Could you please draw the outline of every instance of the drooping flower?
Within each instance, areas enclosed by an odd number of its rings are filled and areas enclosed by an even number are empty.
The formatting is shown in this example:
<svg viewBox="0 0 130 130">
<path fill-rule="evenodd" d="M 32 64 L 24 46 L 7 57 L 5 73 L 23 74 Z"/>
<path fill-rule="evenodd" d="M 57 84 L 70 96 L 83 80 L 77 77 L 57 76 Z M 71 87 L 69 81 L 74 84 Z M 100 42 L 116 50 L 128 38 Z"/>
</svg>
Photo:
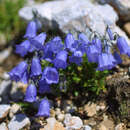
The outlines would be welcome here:
<svg viewBox="0 0 130 130">
<path fill-rule="evenodd" d="M 40 58 L 50 62 L 54 59 L 54 55 L 52 51 L 50 50 L 50 46 L 48 42 L 44 47 L 43 52 L 43 56 L 44 57 Z"/>
<path fill-rule="evenodd" d="M 72 45 L 75 41 L 75 40 L 72 34 L 70 33 L 68 33 L 65 39 L 65 46 L 67 49 L 71 49 Z"/>
<path fill-rule="evenodd" d="M 31 84 L 27 87 L 26 91 L 24 101 L 28 102 L 32 102 L 36 101 L 37 91 L 36 86 L 32 84 Z"/>
<path fill-rule="evenodd" d="M 49 102 L 45 97 L 41 102 L 39 106 L 39 109 L 37 114 L 35 115 L 38 116 L 45 117 L 49 117 L 50 115 L 50 103 Z"/>
<path fill-rule="evenodd" d="M 86 52 L 87 56 L 89 62 L 96 63 L 98 60 L 98 56 L 100 52 L 99 51 L 96 46 L 97 45 L 91 44 L 93 45 L 89 45 Z"/>
<path fill-rule="evenodd" d="M 42 79 L 45 79 L 48 84 L 53 84 L 51 83 L 57 84 L 59 81 L 59 75 L 56 69 L 57 68 L 50 67 L 46 67 L 43 72 L 42 77 Z"/>
<path fill-rule="evenodd" d="M 46 33 L 41 33 L 35 37 L 31 39 L 30 38 L 31 43 L 36 49 L 37 50 L 42 50 L 43 49 L 43 45 L 46 39 Z"/>
<path fill-rule="evenodd" d="M 27 84 L 29 79 L 29 75 L 27 71 L 28 70 L 26 70 L 21 78 L 21 80 L 20 80 L 22 83 Z"/>
<path fill-rule="evenodd" d="M 107 32 L 109 36 L 110 40 L 114 40 L 114 37 L 110 28 L 108 26 L 107 28 Z"/>
<path fill-rule="evenodd" d="M 130 58 L 130 45 L 127 50 L 127 54 Z"/>
<path fill-rule="evenodd" d="M 27 29 L 26 27 L 26 32 L 24 36 L 24 38 L 28 38 L 29 39 L 35 37 L 37 32 L 37 26 L 35 21 L 30 21 L 28 24 Z"/>
<path fill-rule="evenodd" d="M 68 55 L 67 51 L 60 51 L 56 56 L 56 57 L 53 62 L 55 67 L 58 69 L 60 68 L 65 69 L 67 66 L 67 53 Z"/>
<path fill-rule="evenodd" d="M 125 39 L 124 37 L 118 37 L 117 42 L 117 46 L 120 52 L 120 54 L 127 54 L 129 48 L 128 44 Z"/>
<path fill-rule="evenodd" d="M 40 75 L 41 73 L 42 75 L 42 70 L 39 58 L 35 57 L 32 59 L 31 70 L 30 78 L 31 77 L 35 77 Z"/>
<path fill-rule="evenodd" d="M 13 80 L 17 82 L 18 81 L 20 81 L 23 76 L 24 72 L 27 70 L 28 64 L 24 61 L 21 62 L 14 68 L 9 72 L 9 77 L 10 75 L 11 80 Z"/>
<path fill-rule="evenodd" d="M 92 44 L 94 44 L 96 46 L 100 54 L 102 51 L 102 44 L 100 39 L 96 37 L 94 39 L 93 37 Z"/>
<path fill-rule="evenodd" d="M 40 80 L 39 83 L 39 93 L 43 94 L 44 93 L 50 93 L 51 92 L 51 88 L 50 88 L 49 84 L 47 84 L 45 80 Z"/>
<path fill-rule="evenodd" d="M 114 61 L 111 56 L 107 53 L 101 53 L 100 55 L 99 53 L 98 60 L 98 66 L 97 70 L 102 71 L 112 69 L 115 65 Z"/>
<path fill-rule="evenodd" d="M 31 45 L 30 46 L 30 41 L 28 40 L 23 41 L 20 45 L 16 45 L 16 52 L 15 50 L 16 53 L 21 55 L 23 57 L 27 54 L 30 49 Z"/>
<path fill-rule="evenodd" d="M 119 54 L 115 51 L 114 53 L 114 57 L 116 60 L 117 64 L 121 64 L 122 62 L 122 60 Z"/>
<path fill-rule="evenodd" d="M 49 50 L 55 54 L 59 53 L 60 51 L 64 49 L 64 44 L 63 46 L 61 38 L 57 36 L 58 37 L 56 37 L 53 39 L 48 43 L 49 45 Z"/>
<path fill-rule="evenodd" d="M 74 64 L 80 65 L 83 60 L 82 57 L 76 56 L 75 57 L 73 53 L 72 56 L 69 56 L 69 62 L 72 63 L 76 63 Z"/>
<path fill-rule="evenodd" d="M 87 37 L 84 33 L 80 33 L 78 36 L 78 40 L 83 43 L 88 44 L 89 44 L 89 41 Z"/>
</svg>

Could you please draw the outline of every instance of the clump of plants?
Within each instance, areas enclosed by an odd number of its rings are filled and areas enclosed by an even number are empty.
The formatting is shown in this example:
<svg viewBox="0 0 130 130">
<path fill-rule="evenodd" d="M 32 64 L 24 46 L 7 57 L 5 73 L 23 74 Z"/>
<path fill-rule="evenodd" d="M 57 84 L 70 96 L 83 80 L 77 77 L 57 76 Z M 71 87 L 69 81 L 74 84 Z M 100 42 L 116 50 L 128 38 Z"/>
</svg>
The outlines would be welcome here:
<svg viewBox="0 0 130 130">
<path fill-rule="evenodd" d="M 4 34 L 5 35 L 7 40 L 11 40 L 13 36 L 14 37 L 17 33 L 19 33 L 22 28 L 24 25 L 21 21 L 18 15 L 18 13 L 19 9 L 23 7 L 23 6 L 26 1 L 27 0 L 0 0 L 0 22 L 1 20 L 0 27 L 0 33 Z"/>
<path fill-rule="evenodd" d="M 25 61 L 20 62 L 16 67 L 12 69 L 9 73 L 11 79 L 17 82 L 19 81 L 29 85 L 26 90 L 25 97 L 24 101 L 31 103 L 36 102 L 38 95 L 44 95 L 50 93 L 54 91 L 58 93 L 60 91 L 65 93 L 70 92 L 78 94 L 80 92 L 84 92 L 91 91 L 97 94 L 106 88 L 104 86 L 105 78 L 108 73 L 108 71 L 115 67 L 117 64 L 121 64 L 122 62 L 120 55 L 124 54 L 130 56 L 130 47 L 127 43 L 125 39 L 117 34 L 113 34 L 109 27 L 106 28 L 106 35 L 102 36 L 95 32 L 90 32 L 93 34 L 89 37 L 83 33 L 79 33 L 77 37 L 78 38 L 74 37 L 72 33 L 68 33 L 65 38 L 66 39 L 61 39 L 61 37 L 57 36 L 47 41 L 47 34 L 44 32 L 37 34 L 39 27 L 38 21 L 36 19 L 29 22 L 26 31 L 25 35 L 22 37 L 26 40 L 16 46 L 16 53 L 20 55 L 25 58 Z M 41 102 L 38 111 L 37 116 L 42 116 L 46 117 L 50 116 L 50 104 L 46 96 Z M 120 54 L 119 54 L 113 46 L 115 42 Z"/>
</svg>

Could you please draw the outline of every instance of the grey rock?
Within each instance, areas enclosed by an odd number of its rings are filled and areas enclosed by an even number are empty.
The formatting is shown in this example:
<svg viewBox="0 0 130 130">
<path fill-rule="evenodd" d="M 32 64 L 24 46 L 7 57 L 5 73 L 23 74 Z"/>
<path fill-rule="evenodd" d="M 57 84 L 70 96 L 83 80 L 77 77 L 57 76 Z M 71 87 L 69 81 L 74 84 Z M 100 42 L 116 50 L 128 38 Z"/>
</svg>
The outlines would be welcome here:
<svg viewBox="0 0 130 130">
<path fill-rule="evenodd" d="M 9 80 L 7 81 L 5 80 L 4 79 L 0 85 L 0 96 L 3 96 L 8 94 L 11 88 L 11 81 Z"/>
<path fill-rule="evenodd" d="M 84 128 L 84 130 L 92 130 L 92 129 L 89 125 L 85 125 Z"/>
<path fill-rule="evenodd" d="M 45 29 L 59 29 L 64 33 L 68 33 L 69 30 L 71 30 L 75 32 L 78 31 L 85 32 L 86 28 L 86 26 L 90 27 L 93 30 L 98 32 L 102 34 L 104 34 L 105 28 L 105 24 L 114 25 L 115 23 L 118 19 L 118 17 L 116 13 L 111 6 L 107 5 L 108 4 L 104 5 L 104 6 L 92 3 L 90 0 L 64 0 L 60 1 L 56 1 L 46 2 L 42 4 L 36 4 L 22 8 L 19 12 L 20 17 L 21 17 L 27 21 L 31 20 L 33 17 L 32 10 L 35 9 L 41 17 L 42 19 L 42 24 L 44 25 Z"/>
<path fill-rule="evenodd" d="M 11 108 L 10 105 L 9 105 L 4 104 L 0 105 L 0 120 L 4 118 L 8 115 L 10 108 Z"/>
<path fill-rule="evenodd" d="M 4 50 L 1 52 L 0 53 L 0 64 L 2 64 L 3 63 L 5 59 L 7 59 L 10 54 L 12 49 L 11 48 L 7 48 L 9 49 Z"/>
<path fill-rule="evenodd" d="M 75 116 L 71 116 L 70 114 L 66 114 L 65 117 L 64 123 L 66 127 L 67 130 L 72 129 L 79 129 L 83 127 L 83 123 L 81 119 L 79 117 Z"/>
<path fill-rule="evenodd" d="M 0 124 L 0 130 L 8 130 L 7 125 L 6 127 L 6 122 L 5 124 L 4 122 Z"/>
<path fill-rule="evenodd" d="M 28 117 L 26 115 L 22 114 L 18 114 L 14 116 L 11 120 L 8 125 L 9 130 L 19 130 L 25 127 L 30 125 L 30 121 Z"/>
<path fill-rule="evenodd" d="M 119 15 L 121 19 L 125 21 L 129 21 L 130 19 L 130 0 L 100 0 L 100 2 L 104 4 L 104 3 L 108 3 L 115 8 Z"/>
</svg>

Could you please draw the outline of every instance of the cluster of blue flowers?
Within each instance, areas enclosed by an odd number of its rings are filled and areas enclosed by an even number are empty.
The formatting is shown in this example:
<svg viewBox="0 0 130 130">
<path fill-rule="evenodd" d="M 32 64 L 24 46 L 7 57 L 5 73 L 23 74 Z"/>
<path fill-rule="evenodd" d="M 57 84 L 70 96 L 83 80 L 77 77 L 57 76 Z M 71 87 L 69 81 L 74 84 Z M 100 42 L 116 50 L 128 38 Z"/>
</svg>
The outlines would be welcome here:
<svg viewBox="0 0 130 130">
<path fill-rule="evenodd" d="M 58 36 L 54 38 L 48 42 L 45 42 L 47 36 L 46 33 L 41 33 L 37 35 L 38 27 L 37 28 L 37 23 L 35 21 L 31 21 L 28 25 L 26 30 L 26 34 L 24 35 L 25 41 L 18 45 L 16 45 L 16 53 L 21 55 L 23 57 L 29 53 L 33 53 L 35 55 L 30 59 L 25 60 L 27 61 L 23 61 L 10 71 L 9 73 L 11 80 L 13 80 L 17 82 L 20 81 L 26 84 L 30 85 L 27 87 L 24 101 L 29 102 L 31 103 L 36 101 L 37 92 L 37 88 L 38 88 L 38 92 L 42 94 L 51 92 L 50 85 L 53 84 L 58 84 L 59 82 L 59 74 L 58 70 L 60 69 L 64 69 L 72 63 L 79 65 L 83 62 L 83 56 L 85 56 L 85 54 L 89 62 L 98 64 L 98 67 L 95 69 L 98 71 L 110 70 L 111 69 L 122 62 L 120 55 L 121 54 L 125 54 L 129 56 L 130 58 L 130 46 L 129 46 L 124 38 L 113 34 L 109 27 L 107 27 L 107 35 L 110 37 L 104 39 L 96 34 L 95 33 L 91 39 L 91 40 L 83 33 L 79 33 L 77 40 L 71 33 L 67 34 L 63 43 L 62 39 Z M 50 106 L 49 102 L 45 97 L 41 102 L 39 108 L 37 115 L 37 116 L 41 116 L 48 117 L 50 114 Z M 114 40 L 118 44 L 116 44 L 120 52 L 120 54 L 115 51 L 111 54 L 111 46 L 113 42 Z M 42 71 L 41 61 L 44 60 L 50 63 L 50 66 L 45 66 L 43 70 Z"/>
</svg>

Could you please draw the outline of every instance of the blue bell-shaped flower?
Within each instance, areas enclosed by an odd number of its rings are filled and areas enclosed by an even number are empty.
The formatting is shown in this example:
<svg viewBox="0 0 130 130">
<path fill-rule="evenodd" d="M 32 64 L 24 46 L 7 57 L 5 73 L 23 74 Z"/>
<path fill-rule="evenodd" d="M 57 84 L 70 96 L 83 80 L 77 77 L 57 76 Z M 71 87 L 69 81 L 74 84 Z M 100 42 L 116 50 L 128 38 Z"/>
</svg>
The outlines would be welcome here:
<svg viewBox="0 0 130 130">
<path fill-rule="evenodd" d="M 51 83 L 57 84 L 59 81 L 59 75 L 57 70 L 55 69 L 57 68 L 50 67 L 46 67 L 43 72 L 42 76 L 42 80 L 45 79 L 48 84 L 53 84 Z"/>
<path fill-rule="evenodd" d="M 20 45 L 16 45 L 16 52 L 15 50 L 16 53 L 21 55 L 23 57 L 27 54 L 30 49 L 31 45 L 30 46 L 30 41 L 28 40 L 23 41 Z"/>
<path fill-rule="evenodd" d="M 50 51 L 51 51 L 55 54 L 56 54 L 63 50 L 64 48 L 64 44 L 63 46 L 61 38 L 57 36 L 58 37 L 56 37 L 49 42 L 49 47 Z"/>
<path fill-rule="evenodd" d="M 50 93 L 51 92 L 51 88 L 50 88 L 49 84 L 46 83 L 45 78 L 44 80 L 40 80 L 39 83 L 39 93 L 43 94 L 44 93 Z"/>
<path fill-rule="evenodd" d="M 35 37 L 31 39 L 30 38 L 31 43 L 36 49 L 37 50 L 42 50 L 43 49 L 43 45 L 46 39 L 46 33 L 41 33 Z"/>
<path fill-rule="evenodd" d="M 24 101 L 28 102 L 32 102 L 36 101 L 37 91 L 36 86 L 32 84 L 31 84 L 27 87 L 26 91 Z"/>
<path fill-rule="evenodd" d="M 98 60 L 98 56 L 100 52 L 99 51 L 96 46 L 97 45 L 92 45 L 94 44 L 90 45 L 89 45 L 86 52 L 87 56 L 89 62 L 96 63 Z"/>
<path fill-rule="evenodd" d="M 28 72 L 26 71 L 28 70 L 26 70 L 21 78 L 21 80 L 20 81 L 25 84 L 28 84 L 29 76 Z"/>
<path fill-rule="evenodd" d="M 113 63 L 114 61 L 112 57 L 107 53 L 101 53 L 100 55 L 99 53 L 98 60 L 98 66 L 97 70 L 102 71 L 112 69 L 114 66 L 115 68 L 115 63 Z"/>
<path fill-rule="evenodd" d="M 9 72 L 9 77 L 10 75 L 11 80 L 13 80 L 17 82 L 18 81 L 20 81 L 23 76 L 24 72 L 27 70 L 28 64 L 24 61 L 21 62 L 14 68 Z"/>
<path fill-rule="evenodd" d="M 108 26 L 107 28 L 107 32 L 110 39 L 110 40 L 114 40 L 114 37 L 110 28 Z"/>
<path fill-rule="evenodd" d="M 56 57 L 53 62 L 55 67 L 58 69 L 60 68 L 65 69 L 67 66 L 67 53 L 68 55 L 67 51 L 60 51 L 56 56 Z"/>
<path fill-rule="evenodd" d="M 65 46 L 67 49 L 71 49 L 72 45 L 73 44 L 75 40 L 72 34 L 70 33 L 68 33 L 65 39 Z"/>
<path fill-rule="evenodd" d="M 35 115 L 38 116 L 45 117 L 49 117 L 50 115 L 50 103 L 49 102 L 45 97 L 41 102 L 39 106 L 39 109 L 37 114 Z"/>
<path fill-rule="evenodd" d="M 93 37 L 92 44 L 94 44 L 97 48 L 99 53 L 103 52 L 102 51 L 102 44 L 100 39 L 96 37 L 94 39 Z"/>
<path fill-rule="evenodd" d="M 120 52 L 120 54 L 127 54 L 128 50 L 129 47 L 127 42 L 126 41 L 124 37 L 118 37 L 117 42 L 117 46 Z"/>
<path fill-rule="evenodd" d="M 78 36 L 78 40 L 81 42 L 86 43 L 84 44 L 89 44 L 89 41 L 87 37 L 84 33 L 80 33 Z"/>
<path fill-rule="evenodd" d="M 72 56 L 69 56 L 69 61 L 70 63 L 74 63 L 78 65 L 80 65 L 83 60 L 82 57 L 77 56 L 76 57 L 73 53 Z"/>
<path fill-rule="evenodd" d="M 41 73 L 42 75 L 42 70 L 39 58 L 35 57 L 32 59 L 31 70 L 30 78 L 31 77 L 35 77 L 40 75 Z"/>
<path fill-rule="evenodd" d="M 114 55 L 115 61 L 116 59 L 117 64 L 121 64 L 122 62 L 122 60 L 119 54 L 115 51 L 113 55 Z"/>
<path fill-rule="evenodd" d="M 29 39 L 35 37 L 37 32 L 37 26 L 35 21 L 30 21 L 27 26 L 25 36 L 24 34 L 24 38 L 28 38 Z"/>
</svg>

